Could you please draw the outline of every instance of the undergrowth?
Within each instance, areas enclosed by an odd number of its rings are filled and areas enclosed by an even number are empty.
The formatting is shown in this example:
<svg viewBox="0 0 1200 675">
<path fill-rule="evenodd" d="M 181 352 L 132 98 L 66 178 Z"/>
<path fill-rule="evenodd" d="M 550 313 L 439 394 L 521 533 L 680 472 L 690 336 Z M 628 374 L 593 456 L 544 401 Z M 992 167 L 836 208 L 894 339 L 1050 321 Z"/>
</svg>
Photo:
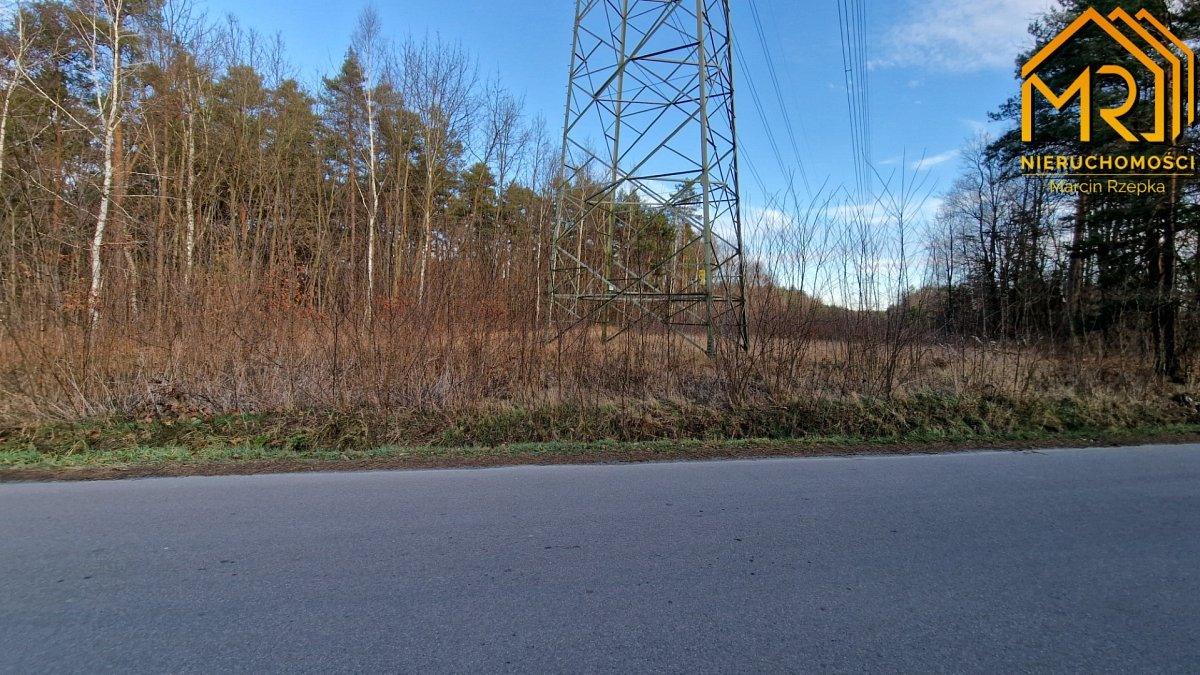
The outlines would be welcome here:
<svg viewBox="0 0 1200 675">
<path fill-rule="evenodd" d="M 383 447 L 407 446 L 495 448 L 511 444 L 682 441 L 780 440 L 814 438 L 875 439 L 963 439 L 1019 435 L 1036 436 L 1083 432 L 1107 432 L 1200 425 L 1200 414 L 1193 406 L 1103 398 L 978 396 L 964 397 L 927 394 L 893 399 L 850 398 L 798 400 L 782 405 L 716 407 L 663 401 L 649 401 L 585 405 L 495 406 L 458 412 L 407 410 L 386 414 L 362 412 L 312 411 L 175 417 L 99 418 L 0 427 L 0 452 L 56 457 L 121 452 L 139 448 L 175 449 L 185 452 L 261 449 L 274 455 L 361 452 Z"/>
</svg>

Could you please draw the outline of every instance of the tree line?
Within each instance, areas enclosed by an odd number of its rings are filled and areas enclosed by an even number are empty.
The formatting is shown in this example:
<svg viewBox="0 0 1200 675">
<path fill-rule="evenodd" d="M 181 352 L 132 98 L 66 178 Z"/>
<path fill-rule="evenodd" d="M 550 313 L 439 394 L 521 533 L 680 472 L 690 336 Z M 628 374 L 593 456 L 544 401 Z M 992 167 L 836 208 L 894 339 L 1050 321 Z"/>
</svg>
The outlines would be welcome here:
<svg viewBox="0 0 1200 675">
<path fill-rule="evenodd" d="M 817 395 L 871 395 L 1005 384 L 1022 392 L 1067 373 L 1047 359 L 1078 363 L 1080 354 L 1138 355 L 1162 377 L 1182 380 L 1196 354 L 1200 300 L 1200 192 L 1193 177 L 1174 179 L 1166 195 L 1067 195 L 1017 174 L 1021 152 L 1104 153 L 1119 140 L 1101 133 L 1086 150 L 1077 141 L 1078 110 L 1038 108 L 1039 146 L 1019 143 L 1019 99 L 994 113 L 1012 131 L 976 143 L 918 245 L 913 183 L 878 197 L 875 211 L 826 204 L 771 224 L 746 218 L 751 348 L 709 362 L 646 324 L 605 348 L 586 332 L 547 345 L 545 291 L 558 190 L 594 193 L 603 177 L 559 176 L 559 139 L 495 78 L 484 77 L 466 48 L 437 38 L 390 41 L 373 9 L 362 11 L 341 65 L 311 85 L 297 79 L 280 42 L 244 29 L 233 19 L 212 22 L 184 3 L 165 0 L 36 0 L 14 5 L 0 33 L 0 417 L 22 419 L 47 413 L 73 416 L 157 409 L 172 395 L 199 410 L 479 405 L 481 401 L 578 400 L 591 404 L 628 397 L 731 401 Z M 627 194 L 616 195 L 615 257 L 656 258 L 694 235 L 686 229 L 694 214 L 656 211 Z M 1098 35 L 1084 35 L 1044 77 L 1059 92 L 1096 56 L 1131 66 Z M 1200 39 L 1199 2 L 1104 2 L 1096 8 L 1146 6 L 1186 40 Z M 1082 11 L 1085 3 L 1066 0 L 1031 26 L 1040 46 Z M 698 273 L 698 259 L 685 255 L 655 282 L 669 287 Z M 1098 80 L 1096 106 L 1113 107 L 1121 82 Z M 1193 152 L 1197 133 L 1189 129 L 1174 151 Z"/>
<path fill-rule="evenodd" d="M 214 25 L 180 5 L 157 0 L 49 0 L 18 4 L 3 34 L 3 140 L 0 150 L 6 246 L 2 293 L 9 313 L 47 308 L 84 312 L 74 319 L 93 324 L 111 312 L 118 320 L 154 312 L 205 277 L 224 274 L 288 285 L 313 306 L 352 302 L 369 321 L 372 307 L 402 297 L 423 305 L 453 265 L 456 275 L 501 279 L 523 264 L 548 216 L 545 195 L 553 157 L 541 123 L 526 119 L 521 101 L 497 82 L 481 79 L 473 59 L 461 46 L 431 39 L 389 42 L 373 9 L 364 9 L 341 67 L 311 90 L 291 75 L 280 46 L 230 22 Z"/>
<path fill-rule="evenodd" d="M 1017 94 L 991 116 L 1008 127 L 998 138 L 976 138 L 963 155 L 963 172 L 949 190 L 929 236 L 931 284 L 924 299 L 935 305 L 940 330 L 989 338 L 1043 342 L 1068 348 L 1146 354 L 1159 375 L 1183 382 L 1187 364 L 1200 346 L 1195 339 L 1200 298 L 1200 198 L 1195 175 L 1153 179 L 1159 191 L 1142 194 L 1064 190 L 1050 182 L 1021 176 L 1021 155 L 1185 155 L 1200 152 L 1196 128 L 1186 129 L 1178 141 L 1130 144 L 1102 122 L 1097 110 L 1118 108 L 1130 94 L 1121 77 L 1093 77 L 1092 118 L 1096 122 L 1090 143 L 1079 140 L 1080 99 L 1058 110 L 1039 98 L 1034 112 L 1035 138 L 1032 144 L 1021 141 L 1021 98 Z M 1122 65 L 1135 75 L 1142 104 L 1123 119 L 1130 128 L 1152 129 L 1155 83 L 1151 73 L 1107 34 L 1095 28 L 1086 29 L 1063 47 L 1040 73 L 1054 92 L 1066 91 L 1085 68 L 1106 64 Z M 1120 6 L 1134 15 L 1144 7 L 1192 47 L 1200 40 L 1200 2 L 1061 0 L 1058 7 L 1035 20 L 1029 29 L 1036 45 L 1017 59 L 1018 79 L 1022 65 L 1091 6 L 1104 16 Z M 1067 178 L 1066 185 L 1088 181 Z"/>
</svg>

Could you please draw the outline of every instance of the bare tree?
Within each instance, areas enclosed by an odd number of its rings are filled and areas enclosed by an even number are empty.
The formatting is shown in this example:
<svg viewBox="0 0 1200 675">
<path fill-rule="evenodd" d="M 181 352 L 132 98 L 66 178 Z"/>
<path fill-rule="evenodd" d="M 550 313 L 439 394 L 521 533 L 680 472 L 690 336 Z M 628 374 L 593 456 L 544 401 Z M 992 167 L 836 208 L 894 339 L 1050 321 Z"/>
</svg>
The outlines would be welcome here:
<svg viewBox="0 0 1200 675">
<path fill-rule="evenodd" d="M 496 171 L 496 185 L 501 197 L 497 199 L 495 219 L 498 234 L 503 232 L 505 199 L 503 195 L 514 174 L 519 172 L 520 167 L 518 163 L 524 155 L 530 139 L 530 131 L 521 125 L 523 101 L 503 89 L 497 79 L 489 88 L 486 98 L 486 118 L 484 128 L 485 153 L 483 161 L 494 164 Z M 494 246 L 492 265 L 497 266 L 504 246 Z"/>
<path fill-rule="evenodd" d="M 3 59 L 8 62 L 4 71 L 0 71 L 0 75 L 4 84 L 4 97 L 2 109 L 0 109 L 0 181 L 3 177 L 7 138 L 8 120 L 12 98 L 16 90 L 20 75 L 22 71 L 28 45 L 25 33 L 23 10 L 21 4 L 17 3 L 13 9 L 13 18 L 15 31 L 14 40 L 10 43 L 3 43 L 4 50 Z"/>
<path fill-rule="evenodd" d="M 166 20 L 167 36 L 170 48 L 165 57 L 181 65 L 182 85 L 180 89 L 182 98 L 183 148 L 182 174 L 184 205 L 184 286 L 190 286 L 195 260 L 197 233 L 197 141 L 198 126 L 203 122 L 203 102 L 211 80 L 201 62 L 209 46 L 205 16 L 195 15 L 190 0 L 178 0 L 169 5 L 170 12 Z"/>
<path fill-rule="evenodd" d="M 8 124 L 12 100 L 25 63 L 28 44 L 25 32 L 24 9 L 18 2 L 13 8 L 14 36 L 13 42 L 4 44 L 3 59 L 8 62 L 8 67 L 0 73 L 4 83 L 4 93 L 3 106 L 0 110 L 0 191 L 4 190 L 4 178 Z M 15 270 L 17 257 L 16 219 L 10 219 L 10 274 Z"/>
<path fill-rule="evenodd" d="M 380 196 L 378 137 L 378 116 L 376 106 L 376 98 L 382 69 L 383 51 L 380 16 L 372 5 L 368 5 L 361 12 L 353 39 L 353 47 L 362 61 L 363 71 L 363 87 L 366 103 L 368 146 L 368 168 L 370 196 L 367 205 L 368 223 L 367 283 L 365 310 L 366 322 L 371 323 L 374 302 L 376 245 Z"/>
<path fill-rule="evenodd" d="M 101 316 L 101 296 L 103 285 L 103 248 L 114 194 L 115 166 L 119 129 L 123 118 L 122 85 L 125 78 L 123 52 L 125 45 L 123 23 L 126 18 L 125 0 L 78 0 L 81 19 L 76 27 L 88 49 L 95 106 L 102 126 L 101 137 L 103 156 L 101 189 L 94 231 L 90 246 L 91 280 L 87 304 L 90 321 L 94 326 Z"/>
<path fill-rule="evenodd" d="M 461 48 L 426 39 L 419 44 L 409 43 L 404 50 L 405 98 L 419 119 L 424 155 L 424 174 L 421 248 L 418 279 L 418 305 L 424 302 L 428 266 L 431 255 L 434 234 L 433 223 L 437 192 L 444 187 L 444 174 L 453 153 L 453 147 L 464 133 L 472 115 L 476 84 L 476 70 L 468 55 Z"/>
</svg>

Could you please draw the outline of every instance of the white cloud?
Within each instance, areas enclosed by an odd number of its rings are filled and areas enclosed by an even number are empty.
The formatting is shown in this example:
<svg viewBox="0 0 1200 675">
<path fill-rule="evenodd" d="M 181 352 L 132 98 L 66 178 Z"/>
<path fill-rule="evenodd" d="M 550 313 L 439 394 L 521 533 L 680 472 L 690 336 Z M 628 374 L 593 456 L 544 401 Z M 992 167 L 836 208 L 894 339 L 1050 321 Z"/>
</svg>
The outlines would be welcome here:
<svg viewBox="0 0 1200 675">
<path fill-rule="evenodd" d="M 962 73 L 993 69 L 1012 69 L 1019 53 L 1032 44 L 1026 30 L 1032 19 L 1049 9 L 1053 4 L 1051 0 L 993 0 L 987 3 L 959 0 L 909 0 L 904 18 L 887 30 L 884 36 L 882 57 L 871 64 L 875 67 L 914 67 L 947 72 Z"/>
<path fill-rule="evenodd" d="M 928 169 L 950 161 L 958 157 L 960 152 L 960 149 L 953 149 L 939 154 L 923 158 L 912 163 L 911 168 L 918 171 Z"/>
<path fill-rule="evenodd" d="M 966 128 L 970 131 L 972 136 L 978 136 L 988 134 L 990 121 L 970 119 L 964 119 L 962 122 Z"/>
<path fill-rule="evenodd" d="M 777 228 L 790 223 L 791 217 L 778 208 L 758 206 L 748 206 L 745 211 L 746 219 L 752 222 L 761 224 L 764 227 Z"/>
</svg>

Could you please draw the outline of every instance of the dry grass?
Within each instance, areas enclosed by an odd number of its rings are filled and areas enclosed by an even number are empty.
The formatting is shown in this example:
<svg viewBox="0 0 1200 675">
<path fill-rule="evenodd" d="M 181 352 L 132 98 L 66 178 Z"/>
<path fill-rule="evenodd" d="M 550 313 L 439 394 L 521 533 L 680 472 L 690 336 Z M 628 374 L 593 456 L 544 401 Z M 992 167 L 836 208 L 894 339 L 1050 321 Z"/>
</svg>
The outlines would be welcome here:
<svg viewBox="0 0 1200 675">
<path fill-rule="evenodd" d="M 545 331 L 532 321 L 520 325 L 479 322 L 469 315 L 431 329 L 429 317 L 413 313 L 379 313 L 369 326 L 352 311 L 335 314 L 247 301 L 228 307 L 208 303 L 204 312 L 162 320 L 148 315 L 136 321 L 104 323 L 95 333 L 62 321 L 39 330 L 11 330 L 0 344 L 0 423 L 8 425 L 100 417 L 169 418 L 327 410 L 385 416 L 403 410 L 449 418 L 488 409 L 569 406 L 581 409 L 657 403 L 711 410 L 789 405 L 798 401 L 891 400 L 929 396 L 959 399 L 1002 396 L 1015 400 L 1045 397 L 1162 403 L 1175 393 L 1127 361 L 1111 356 L 1061 355 L 1033 346 L 989 344 L 967 339 L 952 345 L 918 334 L 893 342 L 870 332 L 840 340 L 814 337 L 803 331 L 765 337 L 757 330 L 749 352 L 727 350 L 714 362 L 680 340 L 652 330 L 632 333 L 606 345 L 584 331 L 547 344 Z"/>
</svg>

